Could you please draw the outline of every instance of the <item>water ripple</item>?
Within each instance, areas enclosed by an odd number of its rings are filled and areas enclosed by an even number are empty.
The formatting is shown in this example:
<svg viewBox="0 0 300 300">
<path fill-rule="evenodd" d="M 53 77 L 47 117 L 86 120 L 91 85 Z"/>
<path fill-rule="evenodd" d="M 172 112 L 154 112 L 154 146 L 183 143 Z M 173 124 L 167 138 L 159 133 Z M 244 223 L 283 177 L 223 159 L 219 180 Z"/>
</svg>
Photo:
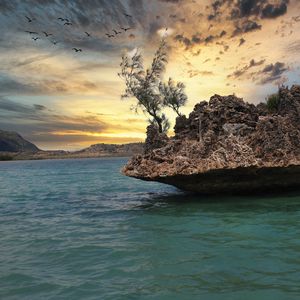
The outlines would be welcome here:
<svg viewBox="0 0 300 300">
<path fill-rule="evenodd" d="M 181 192 L 172 187 L 154 183 L 147 183 L 122 176 L 119 172 L 126 159 L 84 159 L 78 160 L 9 162 L 0 164 L 0 299 L 182 299 L 300 299 L 299 279 L 300 275 L 300 195 L 273 197 L 203 197 Z"/>
</svg>

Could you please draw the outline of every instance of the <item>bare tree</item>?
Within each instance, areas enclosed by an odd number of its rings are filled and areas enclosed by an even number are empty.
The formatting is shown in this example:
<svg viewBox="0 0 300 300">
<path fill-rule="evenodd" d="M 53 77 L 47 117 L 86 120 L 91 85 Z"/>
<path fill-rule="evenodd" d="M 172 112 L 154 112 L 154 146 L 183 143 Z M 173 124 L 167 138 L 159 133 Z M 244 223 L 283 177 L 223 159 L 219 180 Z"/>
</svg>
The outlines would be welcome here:
<svg viewBox="0 0 300 300">
<path fill-rule="evenodd" d="M 169 128 L 170 125 L 167 117 L 162 111 L 164 107 L 168 106 L 175 110 L 179 116 L 179 107 L 185 104 L 188 99 L 184 93 L 184 85 L 180 83 L 175 84 L 171 78 L 167 84 L 162 83 L 162 78 L 167 62 L 167 45 L 165 39 L 163 39 L 153 59 L 151 66 L 145 71 L 143 63 L 143 58 L 140 52 L 136 51 L 132 57 L 124 56 L 122 57 L 120 77 L 125 81 L 126 87 L 125 92 L 122 96 L 122 98 L 136 97 L 137 103 L 134 108 L 137 112 L 139 108 L 146 114 L 150 116 L 149 122 L 156 125 L 160 132 L 166 132 Z"/>
</svg>

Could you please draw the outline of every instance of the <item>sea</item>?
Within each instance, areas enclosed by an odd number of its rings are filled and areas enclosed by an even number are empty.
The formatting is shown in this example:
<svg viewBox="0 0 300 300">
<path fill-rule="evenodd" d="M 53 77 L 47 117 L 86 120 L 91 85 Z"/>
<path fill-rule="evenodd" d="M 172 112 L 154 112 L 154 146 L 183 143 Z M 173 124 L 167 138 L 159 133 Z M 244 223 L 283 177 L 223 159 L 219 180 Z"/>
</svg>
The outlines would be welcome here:
<svg viewBox="0 0 300 300">
<path fill-rule="evenodd" d="M 221 196 L 210 197 L 185 193 L 171 186 L 141 181 L 123 176 L 119 171 L 129 158 L 103 158 L 93 159 L 26 161 L 0 162 L 0 299 L 54 299 L 97 299 L 126 300 L 145 299 L 172 300 L 176 299 L 241 300 L 277 300 L 300 299 L 300 195 L 235 197 Z"/>
</svg>

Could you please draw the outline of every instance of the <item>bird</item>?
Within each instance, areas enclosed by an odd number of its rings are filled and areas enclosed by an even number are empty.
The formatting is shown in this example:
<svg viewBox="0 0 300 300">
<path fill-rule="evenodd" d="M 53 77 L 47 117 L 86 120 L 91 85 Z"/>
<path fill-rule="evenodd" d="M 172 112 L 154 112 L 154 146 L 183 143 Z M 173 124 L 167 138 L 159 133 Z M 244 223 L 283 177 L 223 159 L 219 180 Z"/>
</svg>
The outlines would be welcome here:
<svg viewBox="0 0 300 300">
<path fill-rule="evenodd" d="M 109 38 L 116 37 L 114 35 L 106 33 L 105 35 Z"/>
<path fill-rule="evenodd" d="M 129 17 L 127 18 L 132 18 L 132 16 L 126 13 L 124 13 L 124 16 Z"/>
<path fill-rule="evenodd" d="M 29 31 L 24 31 L 30 34 L 30 35 L 33 34 L 37 34 L 35 35 L 39 34 L 37 32 Z"/>
<path fill-rule="evenodd" d="M 44 33 L 46 37 L 50 36 L 54 35 L 53 34 L 45 32 L 44 30 L 43 33 Z"/>
<path fill-rule="evenodd" d="M 58 17 L 60 18 L 56 18 L 59 20 L 63 22 L 70 22 L 70 20 L 66 18 Z"/>
<path fill-rule="evenodd" d="M 89 37 L 91 37 L 91 34 L 87 32 L 84 33 Z"/>
<path fill-rule="evenodd" d="M 119 28 L 125 31 L 125 32 L 129 30 L 131 30 L 131 28 L 127 28 L 121 27 Z"/>
<path fill-rule="evenodd" d="M 66 25 L 73 25 L 71 22 L 67 21 L 63 24 Z"/>
<path fill-rule="evenodd" d="M 32 37 L 33 40 L 36 41 L 41 38 L 37 37 Z"/>
<path fill-rule="evenodd" d="M 111 30 L 115 33 L 115 35 L 121 34 L 123 32 L 119 32 L 115 30 Z"/>
<path fill-rule="evenodd" d="M 55 45 L 59 42 L 56 41 L 52 41 L 50 42 Z"/>
<path fill-rule="evenodd" d="M 74 50 L 76 52 L 82 52 L 82 49 L 78 48 L 72 48 L 72 50 Z"/>
<path fill-rule="evenodd" d="M 27 16 L 25 16 L 29 23 L 30 23 L 35 20 L 37 20 L 35 18 L 31 18 Z"/>
</svg>

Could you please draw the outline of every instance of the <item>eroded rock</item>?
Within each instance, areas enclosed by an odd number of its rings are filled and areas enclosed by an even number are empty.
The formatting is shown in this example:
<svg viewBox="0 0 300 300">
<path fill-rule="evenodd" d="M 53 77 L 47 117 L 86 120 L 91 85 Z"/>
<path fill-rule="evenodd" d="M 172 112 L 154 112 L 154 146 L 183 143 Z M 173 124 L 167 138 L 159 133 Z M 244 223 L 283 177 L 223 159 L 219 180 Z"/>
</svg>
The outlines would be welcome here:
<svg viewBox="0 0 300 300">
<path fill-rule="evenodd" d="M 144 155 L 133 157 L 123 169 L 125 175 L 145 180 L 151 180 L 171 184 L 186 190 L 209 193 L 220 192 L 231 192 L 256 190 L 267 189 L 275 189 L 274 185 L 286 189 L 290 187 L 300 186 L 300 86 L 294 86 L 290 89 L 282 87 L 279 92 L 279 103 L 277 112 L 269 113 L 265 104 L 254 105 L 247 103 L 233 95 L 225 97 L 214 95 L 209 102 L 204 101 L 197 104 L 188 117 L 177 117 L 175 128 L 175 136 L 170 138 L 157 132 L 154 128 L 149 126 L 147 130 L 146 150 Z M 244 173 L 247 180 L 239 181 L 239 176 Z M 225 175 L 236 181 L 229 183 Z M 272 175 L 275 180 L 272 184 Z M 264 181 L 264 175 L 268 182 Z"/>
</svg>

